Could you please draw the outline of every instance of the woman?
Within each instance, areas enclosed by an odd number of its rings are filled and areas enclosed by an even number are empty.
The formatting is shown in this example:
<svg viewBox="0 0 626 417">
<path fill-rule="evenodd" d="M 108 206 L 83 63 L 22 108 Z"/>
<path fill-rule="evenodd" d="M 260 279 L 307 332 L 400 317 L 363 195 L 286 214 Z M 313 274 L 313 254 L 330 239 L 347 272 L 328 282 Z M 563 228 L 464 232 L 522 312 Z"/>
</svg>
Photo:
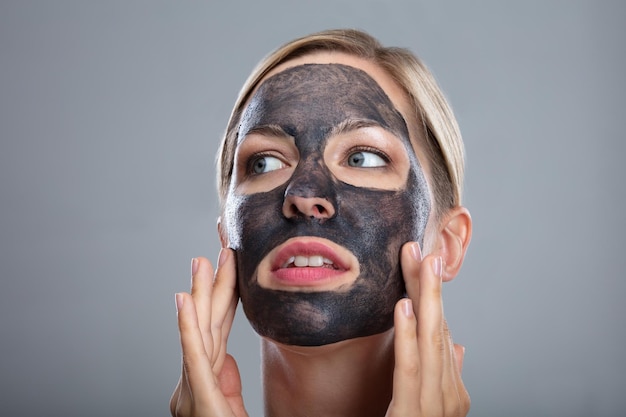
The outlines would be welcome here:
<svg viewBox="0 0 626 417">
<path fill-rule="evenodd" d="M 471 237 L 471 217 L 461 203 L 463 172 L 463 146 L 453 114 L 427 69 L 407 50 L 383 47 L 367 34 L 352 29 L 321 32 L 287 43 L 262 61 L 244 85 L 230 119 L 218 161 L 218 184 L 223 211 L 218 227 L 222 246 L 215 275 L 209 262 L 202 257 L 192 260 L 192 294 L 176 294 L 183 358 L 182 374 L 169 405 L 173 416 L 245 416 L 239 375 L 234 359 L 226 353 L 226 344 L 239 296 L 251 325 L 261 336 L 265 416 L 465 416 L 469 410 L 469 398 L 461 379 L 464 348 L 453 344 L 442 312 L 441 283 L 457 276 Z"/>
</svg>

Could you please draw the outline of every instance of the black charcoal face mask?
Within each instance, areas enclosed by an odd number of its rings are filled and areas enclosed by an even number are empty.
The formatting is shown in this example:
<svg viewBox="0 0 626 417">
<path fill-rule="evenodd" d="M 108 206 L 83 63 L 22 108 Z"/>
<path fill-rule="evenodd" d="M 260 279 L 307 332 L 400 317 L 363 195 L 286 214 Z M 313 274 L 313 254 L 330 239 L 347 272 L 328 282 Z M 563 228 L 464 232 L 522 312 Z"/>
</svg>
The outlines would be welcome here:
<svg viewBox="0 0 626 417">
<path fill-rule="evenodd" d="M 409 138 L 407 126 L 402 116 L 382 89 L 367 73 L 354 67 L 337 64 L 306 64 L 287 69 L 265 80 L 253 96 L 242 115 L 238 135 L 239 144 L 247 133 L 261 126 L 278 126 L 292 137 L 299 152 L 299 161 L 291 177 L 284 183 L 266 192 L 238 194 L 234 183 L 228 193 L 224 219 L 230 245 L 236 252 L 239 290 L 246 317 L 259 335 L 287 345 L 316 346 L 381 333 L 393 327 L 393 306 L 405 293 L 400 264 L 400 249 L 406 241 L 422 242 L 430 208 L 428 185 Z M 401 140 L 409 157 L 410 165 L 406 184 L 398 184 L 398 189 L 388 190 L 356 186 L 338 180 L 324 163 L 324 149 L 332 130 L 347 120 L 366 120 L 390 132 Z M 262 259 L 274 248 L 289 239 L 303 236 L 312 236 L 327 239 L 351 251 L 359 261 L 360 273 L 350 288 L 339 291 L 289 291 L 264 288 L 257 281 L 257 269 Z M 323 221 L 305 216 L 285 217 L 282 209 L 286 193 L 304 197 L 316 197 L 326 199 L 334 207 L 334 214 Z"/>
</svg>

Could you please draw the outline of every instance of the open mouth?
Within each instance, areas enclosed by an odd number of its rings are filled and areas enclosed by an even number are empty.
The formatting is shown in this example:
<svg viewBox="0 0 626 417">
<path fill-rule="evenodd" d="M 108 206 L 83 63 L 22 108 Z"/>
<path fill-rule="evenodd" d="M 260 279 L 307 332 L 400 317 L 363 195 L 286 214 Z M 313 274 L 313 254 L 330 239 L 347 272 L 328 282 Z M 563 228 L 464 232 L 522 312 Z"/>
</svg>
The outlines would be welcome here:
<svg viewBox="0 0 626 417">
<path fill-rule="evenodd" d="M 271 251 L 259 264 L 257 278 L 260 286 L 273 289 L 304 291 L 312 291 L 333 290 L 351 284 L 359 274 L 359 262 L 351 251 L 326 239 L 314 237 L 296 237 L 288 240 Z"/>
<path fill-rule="evenodd" d="M 302 255 L 298 255 L 296 256 L 292 256 L 283 264 L 281 268 L 308 267 L 324 267 L 334 269 L 338 269 L 335 265 L 333 261 L 321 255 L 306 256 Z"/>
</svg>

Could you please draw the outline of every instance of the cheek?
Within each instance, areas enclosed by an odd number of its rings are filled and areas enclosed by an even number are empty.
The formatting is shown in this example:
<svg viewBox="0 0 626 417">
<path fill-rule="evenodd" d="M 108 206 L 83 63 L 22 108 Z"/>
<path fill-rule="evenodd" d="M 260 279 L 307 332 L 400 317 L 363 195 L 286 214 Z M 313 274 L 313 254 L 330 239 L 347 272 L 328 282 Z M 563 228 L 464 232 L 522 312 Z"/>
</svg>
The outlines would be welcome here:
<svg viewBox="0 0 626 417">
<path fill-rule="evenodd" d="M 237 252 L 237 266 L 239 282 L 242 292 L 254 279 L 254 274 L 258 265 L 267 253 L 287 238 L 289 230 L 285 228 L 282 212 L 282 197 L 284 190 L 278 189 L 270 192 L 235 196 L 229 199 L 226 212 L 228 219 L 228 232 L 229 247 Z"/>
<path fill-rule="evenodd" d="M 400 264 L 400 248 L 406 241 L 421 240 L 421 214 L 428 213 L 428 199 L 415 198 L 420 188 L 410 181 L 402 191 L 385 191 L 362 188 L 335 182 L 337 215 L 323 223 L 309 221 L 305 219 L 286 219 L 282 214 L 282 203 L 286 188 L 282 187 L 269 192 L 232 197 L 227 207 L 231 247 L 237 251 L 238 285 L 244 311 L 254 329 L 261 335 L 287 344 L 304 345 L 319 345 L 378 333 L 388 330 L 393 324 L 393 312 L 395 304 L 405 293 Z M 294 236 L 316 236 L 326 238 L 352 251 L 360 262 L 361 274 L 353 286 L 345 291 L 307 293 L 267 290 L 255 283 L 255 271 L 262 258 L 277 245 Z"/>
<path fill-rule="evenodd" d="M 404 243 L 410 240 L 418 241 L 421 245 L 429 211 L 428 198 L 423 196 L 412 187 L 407 187 L 407 189 L 398 191 L 382 191 L 358 188 L 353 189 L 344 195 L 341 212 L 346 223 L 352 227 L 353 239 L 361 244 L 365 244 L 365 248 L 371 248 L 371 252 L 364 254 L 368 257 L 380 258 L 381 254 L 387 253 L 390 249 L 387 245 L 398 241 Z"/>
<path fill-rule="evenodd" d="M 265 193 L 245 195 L 230 195 L 224 211 L 225 222 L 226 222 L 230 248 L 236 250 L 240 250 L 245 240 L 250 240 L 250 236 L 255 236 L 268 235 L 272 231 L 272 226 L 276 221 L 281 205 L 278 201 L 278 196 Z"/>
</svg>

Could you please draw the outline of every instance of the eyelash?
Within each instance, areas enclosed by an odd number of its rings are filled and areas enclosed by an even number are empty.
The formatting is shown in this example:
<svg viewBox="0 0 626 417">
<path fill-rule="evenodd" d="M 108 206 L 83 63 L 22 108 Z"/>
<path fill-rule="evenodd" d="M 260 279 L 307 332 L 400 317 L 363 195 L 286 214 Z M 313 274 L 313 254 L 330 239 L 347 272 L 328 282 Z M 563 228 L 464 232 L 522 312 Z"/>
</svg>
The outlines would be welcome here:
<svg viewBox="0 0 626 417">
<path fill-rule="evenodd" d="M 367 152 L 372 153 L 378 156 L 384 160 L 388 165 L 391 161 L 391 158 L 385 153 L 379 149 L 367 146 L 356 146 L 347 150 L 344 157 L 344 161 L 347 161 L 350 155 L 357 152 Z"/>
<path fill-rule="evenodd" d="M 391 162 L 391 158 L 385 153 L 379 149 L 367 146 L 356 146 L 346 150 L 344 158 L 344 162 L 348 162 L 347 161 L 350 155 L 359 152 L 369 152 L 374 154 L 382 158 L 387 164 Z M 271 152 L 261 152 L 252 155 L 248 160 L 246 164 L 246 174 L 249 176 L 256 176 L 261 174 L 255 173 L 253 169 L 256 161 L 260 158 L 267 157 L 271 157 L 283 160 Z"/>
<path fill-rule="evenodd" d="M 250 176 L 254 176 L 261 175 L 254 172 L 254 165 L 256 161 L 260 158 L 267 157 L 272 157 L 278 159 L 282 161 L 283 159 L 274 154 L 270 152 L 262 152 L 251 155 L 248 159 L 246 163 L 246 175 Z"/>
</svg>

